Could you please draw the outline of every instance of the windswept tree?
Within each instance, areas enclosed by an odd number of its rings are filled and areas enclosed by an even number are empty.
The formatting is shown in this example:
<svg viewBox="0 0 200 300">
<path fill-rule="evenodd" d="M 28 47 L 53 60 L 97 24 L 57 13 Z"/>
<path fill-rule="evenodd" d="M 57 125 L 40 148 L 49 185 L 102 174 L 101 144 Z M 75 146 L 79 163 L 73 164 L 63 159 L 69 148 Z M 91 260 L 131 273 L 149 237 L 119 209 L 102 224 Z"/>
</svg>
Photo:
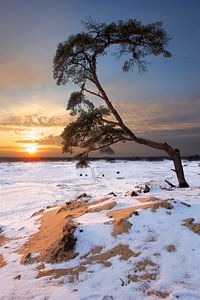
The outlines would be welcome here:
<svg viewBox="0 0 200 300">
<path fill-rule="evenodd" d="M 124 56 L 123 71 L 127 72 L 136 67 L 140 71 L 145 71 L 147 67 L 146 57 L 153 55 L 155 56 L 162 55 L 167 58 L 171 57 L 171 53 L 166 50 L 169 40 L 168 36 L 163 27 L 162 22 L 158 22 L 146 25 L 134 19 L 107 24 L 88 19 L 84 23 L 86 30 L 74 35 L 69 36 L 67 40 L 58 44 L 53 67 L 54 78 L 56 79 L 57 85 L 64 85 L 70 81 L 79 86 L 78 90 L 72 93 L 68 102 L 67 109 L 74 118 L 74 121 L 68 124 L 61 135 L 63 140 L 63 152 L 72 153 L 74 148 L 78 147 L 83 150 L 80 155 L 79 166 L 87 164 L 88 155 L 92 151 L 98 150 L 102 153 L 113 153 L 112 145 L 119 142 L 133 141 L 140 144 L 166 152 L 173 160 L 176 173 L 180 187 L 189 187 L 185 179 L 179 150 L 174 148 L 167 143 L 161 143 L 139 137 L 127 126 L 109 98 L 99 79 L 97 71 L 97 61 L 99 57 L 106 55 L 110 47 L 114 46 L 118 49 L 117 53 L 120 57 Z M 94 97 L 102 101 L 102 105 L 95 105 Z M 88 95 L 93 96 L 92 101 L 88 99 Z"/>
</svg>

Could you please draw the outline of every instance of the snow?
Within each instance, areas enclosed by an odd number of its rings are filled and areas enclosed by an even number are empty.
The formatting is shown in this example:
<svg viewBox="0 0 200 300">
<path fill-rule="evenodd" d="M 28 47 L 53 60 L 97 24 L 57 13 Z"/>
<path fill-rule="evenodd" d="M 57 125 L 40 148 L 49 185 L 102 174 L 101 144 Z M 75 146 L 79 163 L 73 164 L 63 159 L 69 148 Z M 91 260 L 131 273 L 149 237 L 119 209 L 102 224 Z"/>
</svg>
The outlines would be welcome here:
<svg viewBox="0 0 200 300">
<path fill-rule="evenodd" d="M 0 252 L 8 264 L 0 269 L 0 300 L 29 299 L 35 299 L 39 300 L 50 299 L 85 300 L 160 299 L 159 296 L 144 294 L 145 282 L 130 282 L 129 275 L 134 275 L 134 270 L 136 263 L 148 258 L 158 265 L 158 275 L 155 280 L 148 283 L 151 291 L 165 291 L 169 293 L 167 299 L 179 299 L 184 300 L 200 299 L 199 273 L 200 257 L 200 236 L 182 225 L 185 218 L 194 218 L 196 223 L 200 223 L 200 190 L 199 161 L 184 161 L 184 171 L 191 188 L 166 190 L 167 184 L 163 181 L 166 179 L 176 184 L 175 172 L 171 171 L 173 166 L 171 161 L 166 160 L 159 162 L 135 161 L 119 161 L 111 162 L 102 160 L 92 162 L 91 167 L 83 170 L 77 170 L 73 162 L 0 163 L 0 226 L 7 237 L 14 238 L 0 248 Z M 113 228 L 112 219 L 108 218 L 105 211 L 87 213 L 75 220 L 81 224 L 76 232 L 77 241 L 76 250 L 80 255 L 73 260 L 54 265 L 46 265 L 47 269 L 71 267 L 79 264 L 82 256 L 96 246 L 103 246 L 102 254 L 120 244 L 126 245 L 133 251 L 141 254 L 126 261 L 121 259 L 119 255 L 109 258 L 112 266 L 107 268 L 100 264 L 93 264 L 89 265 L 86 272 L 80 273 L 78 283 L 70 283 L 66 275 L 55 280 L 48 277 L 35 278 L 38 273 L 35 269 L 36 265 L 26 265 L 20 264 L 20 256 L 17 252 L 29 237 L 39 229 L 38 217 L 30 218 L 33 213 L 50 205 L 61 204 L 71 201 L 84 192 L 91 196 L 91 201 L 100 199 L 112 192 L 116 193 L 116 197 L 112 196 L 110 200 L 106 200 L 103 204 L 114 201 L 118 204 L 112 210 L 131 207 L 140 204 L 138 200 L 140 197 L 153 196 L 164 200 L 168 199 L 174 207 L 170 212 L 163 208 L 159 208 L 154 214 L 150 209 L 144 210 L 139 210 L 139 216 L 134 215 L 128 219 L 132 226 L 129 232 L 113 237 L 112 232 Z M 147 184 L 152 188 L 148 194 L 142 194 L 138 197 L 124 196 L 128 191 L 132 191 L 135 185 Z M 169 252 L 165 249 L 169 245 L 174 245 L 177 251 Z M 14 279 L 18 274 L 22 275 L 20 280 Z M 181 202 L 188 203 L 191 207 L 184 206 Z M 147 270 L 151 271 L 152 266 L 147 266 Z"/>
</svg>

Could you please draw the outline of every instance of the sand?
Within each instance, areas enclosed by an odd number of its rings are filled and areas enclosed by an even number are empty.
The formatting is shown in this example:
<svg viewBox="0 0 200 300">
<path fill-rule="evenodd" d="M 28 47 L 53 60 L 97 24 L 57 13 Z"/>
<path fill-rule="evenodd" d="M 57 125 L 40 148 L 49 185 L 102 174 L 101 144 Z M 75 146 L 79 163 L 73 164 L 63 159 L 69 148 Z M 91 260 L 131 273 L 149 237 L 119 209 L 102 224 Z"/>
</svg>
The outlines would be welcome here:
<svg viewBox="0 0 200 300">
<path fill-rule="evenodd" d="M 52 263 L 56 263 L 73 259 L 79 254 L 75 251 L 76 242 L 76 238 L 74 234 L 79 225 L 74 219 L 88 213 L 110 210 L 105 214 L 110 218 L 112 218 L 113 228 L 112 234 L 114 237 L 118 235 L 129 231 L 132 225 L 128 219 L 139 210 L 151 208 L 155 211 L 161 206 L 165 208 L 169 208 L 166 200 L 159 200 L 158 202 L 156 197 L 150 197 L 142 198 L 138 201 L 143 203 L 130 208 L 114 210 L 116 203 L 110 196 L 96 201 L 90 202 L 86 199 L 81 198 L 74 201 L 47 211 L 43 213 L 39 220 L 41 225 L 39 231 L 31 236 L 24 246 L 19 252 L 22 256 L 21 263 L 26 264 L 40 262 L 41 264 L 37 266 L 38 273 L 37 278 L 48 276 L 57 278 L 68 274 L 70 282 L 76 282 L 81 272 L 88 272 L 87 267 L 92 264 L 101 264 L 105 267 L 113 267 L 110 258 L 117 256 L 122 260 L 127 260 L 132 257 L 137 257 L 141 253 L 135 253 L 126 245 L 120 244 L 105 252 L 102 246 L 95 247 L 82 257 L 79 265 L 72 268 L 45 270 L 43 262 Z M 150 260 L 145 260 L 135 264 L 135 272 L 139 272 L 143 271 L 144 275 L 130 275 L 129 280 L 137 282 L 143 280 L 153 280 L 157 277 L 158 266 Z M 41 215 L 42 211 L 40 211 L 33 216 Z"/>
<path fill-rule="evenodd" d="M 30 237 L 30 239 L 26 242 L 24 246 L 19 252 L 22 256 L 21 262 L 25 264 L 43 261 L 43 262 L 54 263 L 70 260 L 78 255 L 75 251 L 76 238 L 74 236 L 74 231 L 78 228 L 79 224 L 73 221 L 74 219 L 79 217 L 89 212 L 97 212 L 105 210 L 109 210 L 113 208 L 117 203 L 113 201 L 105 204 L 103 202 L 107 201 L 111 197 L 107 197 L 90 203 L 86 200 L 78 200 L 70 202 L 65 205 L 53 209 L 44 213 L 40 219 L 40 228 L 38 232 Z M 38 215 L 38 212 L 33 215 Z M 102 204 L 98 206 L 95 204 Z"/>
<path fill-rule="evenodd" d="M 7 238 L 3 235 L 3 232 L 0 228 L 0 247 L 4 245 L 4 244 L 10 240 L 11 239 Z M 6 264 L 6 260 L 5 262 L 4 258 L 2 254 L 0 254 L 0 268 L 4 267 Z"/>
</svg>

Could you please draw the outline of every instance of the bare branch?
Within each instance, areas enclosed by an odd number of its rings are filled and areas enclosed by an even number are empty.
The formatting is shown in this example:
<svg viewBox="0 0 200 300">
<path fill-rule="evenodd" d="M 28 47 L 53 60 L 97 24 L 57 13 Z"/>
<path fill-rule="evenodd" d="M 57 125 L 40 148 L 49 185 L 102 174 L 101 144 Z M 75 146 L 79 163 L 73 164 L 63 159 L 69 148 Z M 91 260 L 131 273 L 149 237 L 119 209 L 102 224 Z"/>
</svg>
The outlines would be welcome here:
<svg viewBox="0 0 200 300">
<path fill-rule="evenodd" d="M 90 94 L 94 95 L 101 98 L 101 99 L 105 99 L 99 94 L 101 93 L 97 93 L 87 89 L 86 89 L 84 86 L 83 91 L 85 91 Z"/>
</svg>

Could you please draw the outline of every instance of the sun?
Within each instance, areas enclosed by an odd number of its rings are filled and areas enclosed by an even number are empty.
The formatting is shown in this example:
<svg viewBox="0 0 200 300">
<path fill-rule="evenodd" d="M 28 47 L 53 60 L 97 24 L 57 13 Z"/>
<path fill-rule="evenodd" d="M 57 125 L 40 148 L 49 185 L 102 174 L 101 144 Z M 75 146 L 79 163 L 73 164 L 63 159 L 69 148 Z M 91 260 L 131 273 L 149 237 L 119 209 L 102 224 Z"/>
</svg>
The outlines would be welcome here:
<svg viewBox="0 0 200 300">
<path fill-rule="evenodd" d="M 29 144 L 31 145 L 26 145 L 25 148 L 26 152 L 28 152 L 30 154 L 35 154 L 37 151 L 38 146 L 35 144 Z"/>
</svg>

